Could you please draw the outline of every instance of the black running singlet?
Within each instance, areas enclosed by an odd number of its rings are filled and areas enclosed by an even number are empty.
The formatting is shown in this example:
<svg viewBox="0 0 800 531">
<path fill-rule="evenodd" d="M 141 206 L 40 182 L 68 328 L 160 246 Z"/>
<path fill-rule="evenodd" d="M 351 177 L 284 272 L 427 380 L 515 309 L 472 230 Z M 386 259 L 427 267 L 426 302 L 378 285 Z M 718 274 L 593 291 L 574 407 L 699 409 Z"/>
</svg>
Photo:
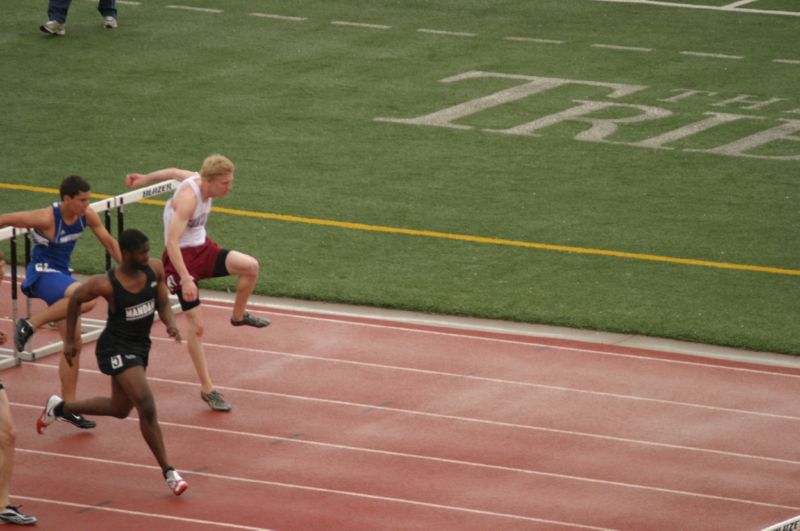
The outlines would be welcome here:
<svg viewBox="0 0 800 531">
<path fill-rule="evenodd" d="M 156 308 L 156 290 L 157 282 L 155 273 L 148 265 L 145 270 L 147 281 L 143 289 L 137 293 L 131 293 L 122 286 L 114 274 L 117 268 L 108 271 L 108 275 L 114 291 L 114 309 L 109 306 L 107 323 L 97 343 L 96 353 L 110 355 L 124 353 L 147 355 L 151 345 L 150 332 Z"/>
</svg>

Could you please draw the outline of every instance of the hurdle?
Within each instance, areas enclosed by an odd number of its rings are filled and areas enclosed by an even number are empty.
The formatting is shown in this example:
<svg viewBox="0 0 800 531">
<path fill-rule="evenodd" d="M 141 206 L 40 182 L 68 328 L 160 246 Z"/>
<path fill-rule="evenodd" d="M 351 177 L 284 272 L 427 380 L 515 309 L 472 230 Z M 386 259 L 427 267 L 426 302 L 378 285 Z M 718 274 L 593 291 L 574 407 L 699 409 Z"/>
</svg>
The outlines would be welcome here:
<svg viewBox="0 0 800 531">
<path fill-rule="evenodd" d="M 769 526 L 761 531 L 792 531 L 800 529 L 800 516 L 796 516 L 794 517 L 779 523 Z"/>
<path fill-rule="evenodd" d="M 180 183 L 176 180 L 169 180 L 119 195 L 110 197 L 91 203 L 90 208 L 103 216 L 106 229 L 111 233 L 111 212 L 116 209 L 117 215 L 117 235 L 123 231 L 124 223 L 124 207 L 163 194 L 173 192 Z M 11 277 L 12 324 L 16 324 L 19 318 L 18 297 L 18 281 L 17 238 L 25 237 L 25 264 L 26 268 L 30 259 L 30 244 L 31 230 L 12 227 L 0 228 L 0 241 L 9 240 L 10 248 L 10 256 L 5 262 L 10 265 Z M 0 370 L 20 365 L 21 360 L 32 361 L 59 352 L 63 351 L 63 341 L 59 340 L 33 349 L 31 340 L 22 352 L 17 351 L 11 331 L 10 339 L 12 349 L 0 347 Z M 81 338 L 84 344 L 96 340 L 100 335 L 105 326 L 105 320 L 81 318 Z M 111 269 L 111 256 L 106 252 L 105 259 L 105 270 Z M 27 299 L 27 314 L 31 314 L 31 299 Z"/>
</svg>

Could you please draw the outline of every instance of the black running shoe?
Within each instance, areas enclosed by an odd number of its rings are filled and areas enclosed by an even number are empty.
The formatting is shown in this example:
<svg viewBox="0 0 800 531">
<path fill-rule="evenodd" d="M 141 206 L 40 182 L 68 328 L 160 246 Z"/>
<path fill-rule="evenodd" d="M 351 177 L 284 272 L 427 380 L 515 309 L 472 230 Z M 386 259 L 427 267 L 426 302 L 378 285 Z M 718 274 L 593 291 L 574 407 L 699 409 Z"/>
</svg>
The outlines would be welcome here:
<svg viewBox="0 0 800 531">
<path fill-rule="evenodd" d="M 96 422 L 88 419 L 79 414 L 66 414 L 57 418 L 60 420 L 68 422 L 79 428 L 84 429 L 91 429 L 96 427 Z"/>
<path fill-rule="evenodd" d="M 23 352 L 25 345 L 34 333 L 34 329 L 26 319 L 18 319 L 15 328 L 15 344 L 18 352 Z"/>
</svg>

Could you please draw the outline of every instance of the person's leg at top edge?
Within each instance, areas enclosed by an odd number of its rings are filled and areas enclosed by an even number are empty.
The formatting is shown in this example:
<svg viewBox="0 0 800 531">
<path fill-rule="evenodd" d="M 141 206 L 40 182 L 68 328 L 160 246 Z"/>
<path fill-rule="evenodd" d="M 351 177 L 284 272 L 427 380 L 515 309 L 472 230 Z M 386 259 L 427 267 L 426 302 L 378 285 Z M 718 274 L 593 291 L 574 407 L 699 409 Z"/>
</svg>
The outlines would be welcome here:
<svg viewBox="0 0 800 531">
<path fill-rule="evenodd" d="M 99 0 L 97 8 L 103 19 L 103 27 L 107 29 L 114 29 L 118 27 L 116 3 L 116 0 Z"/>
<path fill-rule="evenodd" d="M 40 26 L 40 31 L 52 35 L 64 36 L 66 32 L 65 27 L 68 11 L 72 0 L 49 0 L 48 5 L 48 21 Z"/>
</svg>

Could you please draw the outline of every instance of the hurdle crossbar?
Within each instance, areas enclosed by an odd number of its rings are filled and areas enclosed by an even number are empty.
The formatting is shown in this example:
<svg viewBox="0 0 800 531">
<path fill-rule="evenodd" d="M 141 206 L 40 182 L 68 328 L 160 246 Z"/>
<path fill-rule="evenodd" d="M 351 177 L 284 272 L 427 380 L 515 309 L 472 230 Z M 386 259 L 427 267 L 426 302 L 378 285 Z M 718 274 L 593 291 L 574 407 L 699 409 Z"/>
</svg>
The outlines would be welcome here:
<svg viewBox="0 0 800 531">
<path fill-rule="evenodd" d="M 122 194 L 105 198 L 90 204 L 90 208 L 99 214 L 118 208 L 118 228 L 121 233 L 122 221 L 121 211 L 124 207 L 149 198 L 174 191 L 180 182 L 176 180 L 169 180 Z M 42 357 L 63 351 L 63 341 L 59 340 L 36 348 L 29 341 L 26 349 L 21 352 L 17 351 L 11 332 L 10 336 L 11 348 L 0 348 L 0 370 L 20 365 L 20 360 L 32 361 Z M 17 303 L 17 278 L 16 257 L 16 238 L 20 236 L 27 238 L 32 229 L 7 227 L 0 230 L 0 241 L 10 239 L 12 246 L 12 287 L 12 321 L 15 325 L 19 317 Z M 84 344 L 96 340 L 100 335 L 105 326 L 105 320 L 81 318 L 81 339 Z M 181 308 L 179 304 L 173 304 L 173 310 Z"/>
<path fill-rule="evenodd" d="M 777 524 L 772 525 L 762 530 L 763 531 L 793 531 L 800 530 L 800 515 L 794 517 L 784 521 Z"/>
</svg>

